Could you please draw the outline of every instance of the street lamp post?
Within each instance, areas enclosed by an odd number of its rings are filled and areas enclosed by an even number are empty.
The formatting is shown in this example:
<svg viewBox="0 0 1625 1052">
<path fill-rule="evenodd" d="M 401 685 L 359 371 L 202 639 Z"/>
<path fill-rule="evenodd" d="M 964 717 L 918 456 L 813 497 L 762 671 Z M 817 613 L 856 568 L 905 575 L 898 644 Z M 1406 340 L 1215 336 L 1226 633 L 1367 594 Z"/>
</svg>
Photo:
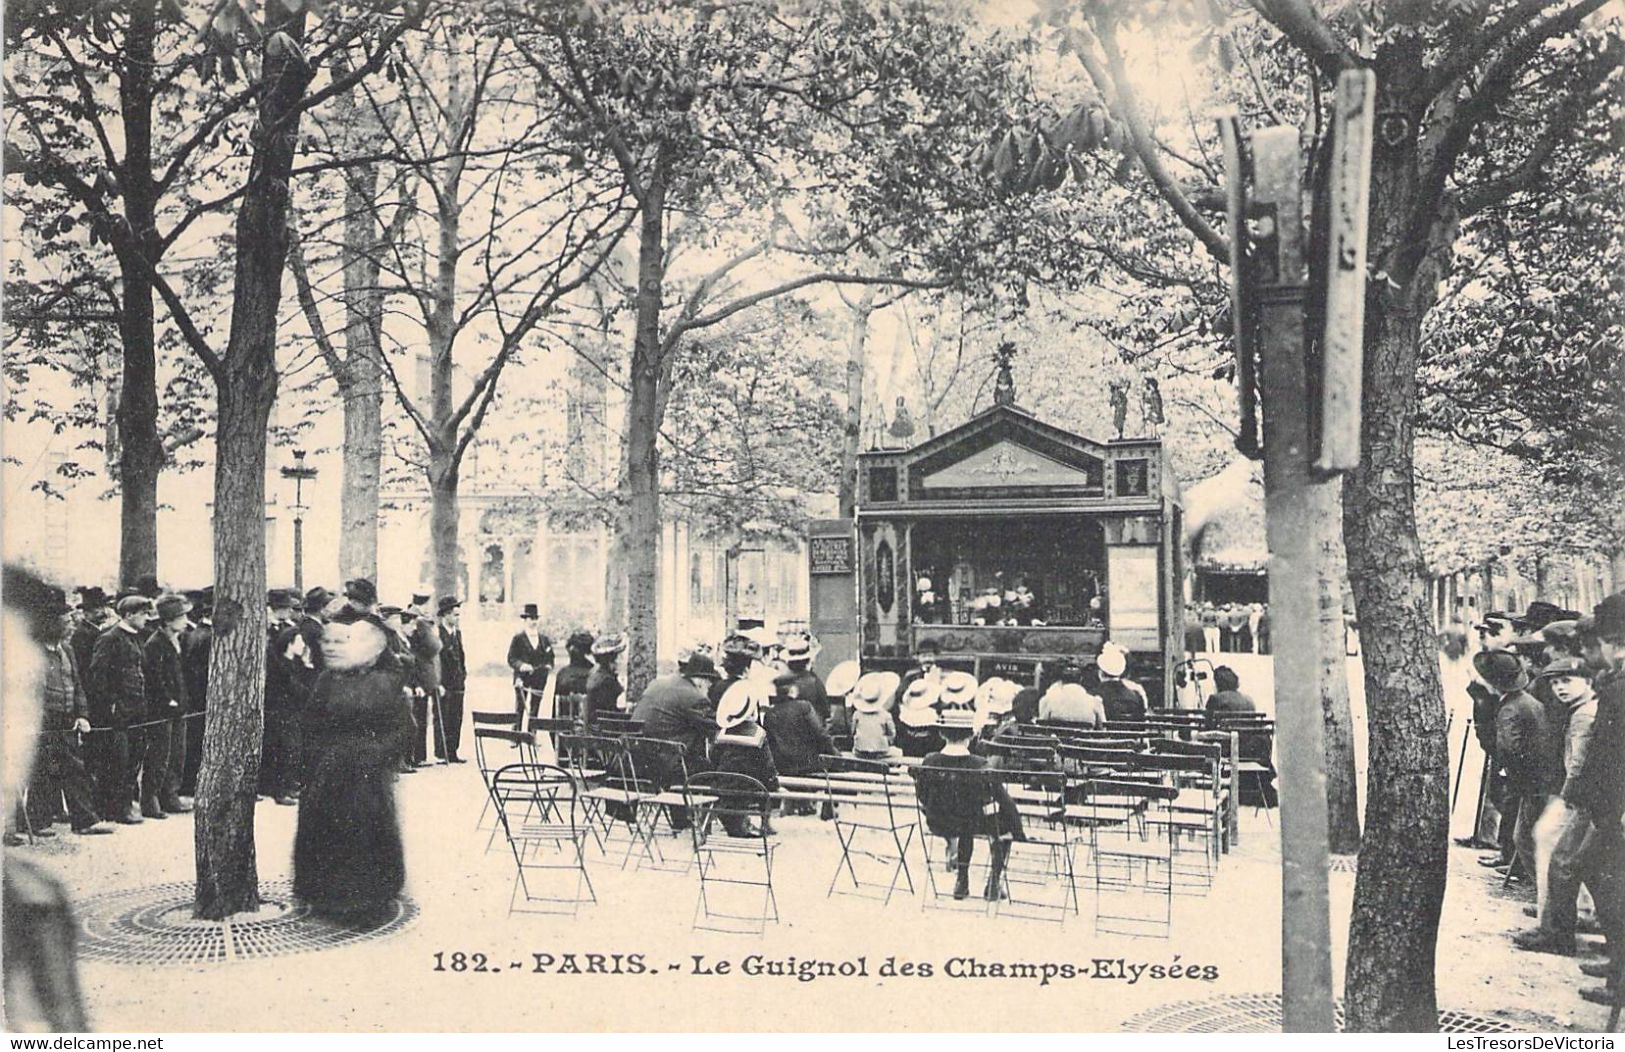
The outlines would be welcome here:
<svg viewBox="0 0 1625 1052">
<path fill-rule="evenodd" d="M 296 591 L 303 595 L 304 589 L 302 567 L 303 558 L 302 515 L 305 508 L 302 502 L 302 482 L 308 479 L 313 480 L 317 475 L 317 469 L 305 465 L 306 450 L 296 449 L 292 452 L 296 463 L 291 467 L 284 467 L 280 469 L 282 477 L 294 480 L 296 489 L 294 510 L 294 586 Z"/>
</svg>

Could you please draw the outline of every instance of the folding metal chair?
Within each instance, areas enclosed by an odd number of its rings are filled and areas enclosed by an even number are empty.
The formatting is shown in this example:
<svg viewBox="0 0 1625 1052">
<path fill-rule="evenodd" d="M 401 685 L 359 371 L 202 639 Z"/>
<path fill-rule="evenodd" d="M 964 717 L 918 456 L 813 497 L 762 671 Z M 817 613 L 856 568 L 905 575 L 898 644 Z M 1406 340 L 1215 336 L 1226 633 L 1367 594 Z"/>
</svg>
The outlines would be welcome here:
<svg viewBox="0 0 1625 1052">
<path fill-rule="evenodd" d="M 1178 796 L 1146 820 L 1151 823 L 1166 825 L 1172 844 L 1176 885 L 1181 888 L 1197 887 L 1205 892 L 1211 885 L 1225 841 L 1220 747 L 1198 743 L 1170 742 L 1161 747 L 1179 747 L 1179 752 L 1154 752 L 1137 757 L 1137 769 L 1160 772 L 1164 783 L 1178 790 Z M 1181 838 L 1204 841 L 1201 868 L 1195 869 L 1181 865 Z"/>
<path fill-rule="evenodd" d="M 585 706 L 585 693 L 560 693 L 555 695 L 552 716 L 557 719 L 566 720 L 572 723 L 579 723 Z"/>
<path fill-rule="evenodd" d="M 699 893 L 692 925 L 695 929 L 760 935 L 779 918 L 773 883 L 773 864 L 776 842 L 767 836 L 774 801 L 762 783 L 744 774 L 712 771 L 693 775 L 688 782 L 698 805 L 690 828 L 699 878 Z M 734 902 L 759 904 L 749 912 L 729 912 Z M 713 823 L 723 824 L 727 835 L 717 835 Z"/>
<path fill-rule="evenodd" d="M 577 783 L 570 773 L 557 765 L 522 763 L 504 766 L 492 775 L 490 794 L 515 861 L 516 873 L 508 912 L 564 913 L 575 915 L 582 901 L 597 901 L 585 860 L 584 844 L 588 831 L 581 821 Z M 571 870 L 575 874 L 573 890 L 569 896 L 545 894 L 548 874 Z"/>
<path fill-rule="evenodd" d="M 926 876 L 922 908 L 946 909 L 956 912 L 991 912 L 995 906 L 979 893 L 958 901 L 938 887 L 939 867 L 946 872 L 957 872 L 957 847 L 965 836 L 988 842 L 979 862 L 973 853 L 971 865 L 978 873 L 990 871 L 993 844 L 1002 830 L 996 808 L 996 786 L 1002 784 L 1002 773 L 994 770 L 921 764 L 910 771 L 916 787 L 916 804 Z M 952 837 L 932 832 L 934 809 L 937 814 L 936 829 L 942 830 L 946 820 L 954 827 L 971 827 L 975 832 Z M 934 854 L 933 845 L 938 839 L 944 843 L 944 855 L 940 859 Z M 961 801 L 965 813 L 951 805 Z"/>
<path fill-rule="evenodd" d="M 527 720 L 526 727 L 534 737 L 538 760 L 542 762 L 552 762 L 562 766 L 567 766 L 560 757 L 557 744 L 557 735 L 574 733 L 577 729 L 572 720 L 553 717 L 538 717 Z"/>
<path fill-rule="evenodd" d="M 912 895 L 915 889 L 906 854 L 919 827 L 905 790 L 912 787 L 898 776 L 886 761 L 823 756 L 825 788 L 833 807 L 833 823 L 842 852 L 825 897 L 835 894 L 844 872 L 852 884 L 841 893 L 880 898 L 888 904 L 901 878 Z M 877 863 L 885 882 L 861 878 L 853 856 Z"/>
<path fill-rule="evenodd" d="M 682 744 L 669 740 L 629 735 L 622 740 L 648 792 L 636 801 L 638 828 L 646 833 L 653 868 L 686 873 L 693 864 L 693 855 L 685 850 L 679 864 L 669 860 L 661 846 L 660 825 L 664 816 L 667 832 L 673 837 L 687 837 L 698 802 L 693 799 L 686 752 Z"/>
<path fill-rule="evenodd" d="M 476 765 L 487 791 L 487 797 L 476 823 L 476 830 L 484 828 L 485 817 L 492 807 L 491 786 L 494 772 L 507 763 L 501 761 L 527 763 L 535 761 L 534 740 L 530 734 L 511 729 L 482 726 L 478 717 L 492 715 L 485 713 L 474 713 L 476 720 L 474 735 Z M 486 847 L 487 852 L 493 843 L 499 825 L 493 822 Z M 511 750 L 512 756 L 503 755 Z"/>
<path fill-rule="evenodd" d="M 590 821 L 595 825 L 597 846 L 607 854 L 617 828 L 623 826 L 627 834 L 626 849 L 621 863 L 623 869 L 631 859 L 633 850 L 639 848 L 644 856 L 654 860 L 652 834 L 643 824 L 640 803 L 644 798 L 657 795 L 659 791 L 652 781 L 639 775 L 635 761 L 623 738 L 604 735 L 560 735 L 557 740 L 557 747 L 569 757 L 570 769 L 581 787 L 581 796 Z"/>
<path fill-rule="evenodd" d="M 1166 938 L 1171 932 L 1173 886 L 1173 838 L 1167 825 L 1153 821 L 1178 795 L 1178 788 L 1157 783 L 1112 779 L 1091 779 L 1082 784 L 1085 800 L 1095 819 L 1089 825 L 1096 894 L 1095 932 L 1158 936 Z M 1150 899 L 1150 912 L 1120 913 L 1107 911 L 1108 893 L 1114 902 L 1140 896 Z M 1140 820 L 1121 821 L 1122 800 L 1139 800 L 1144 809 Z"/>
<path fill-rule="evenodd" d="M 1066 822 L 1066 776 L 1058 771 L 1017 770 L 997 768 L 989 772 L 989 778 L 1002 783 L 1021 815 L 1025 838 L 1012 841 L 1003 876 L 1007 898 L 996 903 L 996 913 L 1063 922 L 1068 913 L 1080 913 L 1074 861 L 1077 843 L 1073 830 Z"/>
</svg>

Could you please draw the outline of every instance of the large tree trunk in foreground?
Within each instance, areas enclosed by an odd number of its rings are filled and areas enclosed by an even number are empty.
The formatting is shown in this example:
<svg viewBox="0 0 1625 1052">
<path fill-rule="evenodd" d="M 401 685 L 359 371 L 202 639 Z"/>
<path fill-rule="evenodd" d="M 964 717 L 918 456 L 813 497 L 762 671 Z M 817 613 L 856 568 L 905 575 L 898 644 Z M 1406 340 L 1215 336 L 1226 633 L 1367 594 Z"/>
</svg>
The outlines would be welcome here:
<svg viewBox="0 0 1625 1052">
<path fill-rule="evenodd" d="M 120 529 L 119 582 L 123 588 L 133 587 L 141 577 L 157 574 L 157 487 L 164 456 L 158 433 L 155 336 L 154 289 L 144 263 L 130 254 L 139 252 L 155 263 L 160 253 L 155 222 L 156 201 L 152 159 L 152 120 L 156 2 L 143 0 L 131 6 L 119 87 L 121 120 L 124 133 L 124 207 L 132 242 L 119 256 L 121 284 L 119 328 L 122 347 L 122 379 L 117 414 L 119 439 Z"/>
<path fill-rule="evenodd" d="M 209 694 L 195 825 L 196 885 L 194 912 L 200 918 L 217 919 L 259 907 L 253 822 L 263 727 L 266 645 L 265 479 L 268 423 L 277 392 L 276 339 L 283 271 L 288 249 L 289 182 L 297 139 L 298 109 L 312 75 L 296 48 L 267 46 L 262 53 L 262 86 L 251 171 L 235 226 L 237 254 L 228 345 L 218 382 L 218 411 L 214 522 L 216 621 L 209 662 Z M 302 45 L 305 15 L 286 15 L 271 4 L 266 36 L 275 44 L 278 29 Z"/>
<path fill-rule="evenodd" d="M 1362 465 L 1345 482 L 1344 511 L 1349 570 L 1361 629 L 1369 744 L 1366 817 L 1349 936 L 1345 996 L 1349 1031 L 1436 1031 L 1435 948 L 1448 867 L 1449 771 L 1442 689 L 1414 508 L 1413 465 L 1416 357 L 1424 308 L 1382 306 L 1374 295 L 1368 304 Z"/>
</svg>

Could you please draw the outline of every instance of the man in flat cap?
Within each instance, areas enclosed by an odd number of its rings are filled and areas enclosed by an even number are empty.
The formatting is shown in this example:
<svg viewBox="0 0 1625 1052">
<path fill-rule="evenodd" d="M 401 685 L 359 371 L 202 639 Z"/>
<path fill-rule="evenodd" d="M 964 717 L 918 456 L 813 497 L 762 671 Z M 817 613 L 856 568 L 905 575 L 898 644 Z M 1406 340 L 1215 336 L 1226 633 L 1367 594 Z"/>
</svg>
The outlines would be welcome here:
<svg viewBox="0 0 1625 1052">
<path fill-rule="evenodd" d="M 157 626 L 143 647 L 144 674 L 147 693 L 147 721 L 162 721 L 145 728 L 140 793 L 142 817 L 164 819 L 169 814 L 188 812 L 193 808 L 181 801 L 179 791 L 185 762 L 186 732 L 184 717 L 189 708 L 183 665 L 181 636 L 190 626 L 191 603 L 182 595 L 164 595 L 156 601 Z"/>
<path fill-rule="evenodd" d="M 143 596 L 129 595 L 116 602 L 117 621 L 97 638 L 87 679 L 90 715 L 94 733 L 93 767 L 97 785 L 97 803 L 103 818 L 125 824 L 138 824 L 143 820 L 133 804 L 133 785 L 137 772 L 141 730 L 130 731 L 130 727 L 145 720 L 147 700 L 145 679 L 143 645 L 149 624 L 157 615 L 153 601 Z"/>
</svg>

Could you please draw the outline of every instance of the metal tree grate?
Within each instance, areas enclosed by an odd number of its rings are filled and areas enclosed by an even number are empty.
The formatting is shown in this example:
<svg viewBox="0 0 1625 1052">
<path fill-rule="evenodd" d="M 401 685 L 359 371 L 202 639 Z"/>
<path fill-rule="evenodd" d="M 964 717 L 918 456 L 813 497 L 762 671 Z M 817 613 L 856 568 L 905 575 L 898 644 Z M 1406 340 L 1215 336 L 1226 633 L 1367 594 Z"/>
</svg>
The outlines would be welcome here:
<svg viewBox="0 0 1625 1052">
<path fill-rule="evenodd" d="M 346 926 L 317 916 L 293 899 L 289 880 L 261 882 L 262 909 L 253 914 L 240 914 L 223 921 L 195 920 L 191 915 L 195 887 L 190 883 L 167 883 L 89 897 L 75 905 L 82 933 L 76 950 L 80 959 L 123 964 L 170 966 L 200 966 L 310 952 L 386 937 L 408 927 L 419 913 L 416 904 L 404 896 L 395 903 L 394 911 L 383 922 L 367 927 Z"/>
<path fill-rule="evenodd" d="M 1282 1003 L 1279 994 L 1243 994 L 1169 1004 L 1134 1016 L 1124 1022 L 1120 1029 L 1126 1032 L 1157 1033 L 1280 1033 L 1282 1029 Z M 1440 1033 L 1475 1034 L 1518 1032 L 1518 1027 L 1501 1020 L 1445 1009 L 1439 1013 L 1439 1029 Z M 1335 1025 L 1340 1032 L 1344 1025 L 1344 1012 L 1340 1003 L 1334 1007 Z"/>
</svg>

